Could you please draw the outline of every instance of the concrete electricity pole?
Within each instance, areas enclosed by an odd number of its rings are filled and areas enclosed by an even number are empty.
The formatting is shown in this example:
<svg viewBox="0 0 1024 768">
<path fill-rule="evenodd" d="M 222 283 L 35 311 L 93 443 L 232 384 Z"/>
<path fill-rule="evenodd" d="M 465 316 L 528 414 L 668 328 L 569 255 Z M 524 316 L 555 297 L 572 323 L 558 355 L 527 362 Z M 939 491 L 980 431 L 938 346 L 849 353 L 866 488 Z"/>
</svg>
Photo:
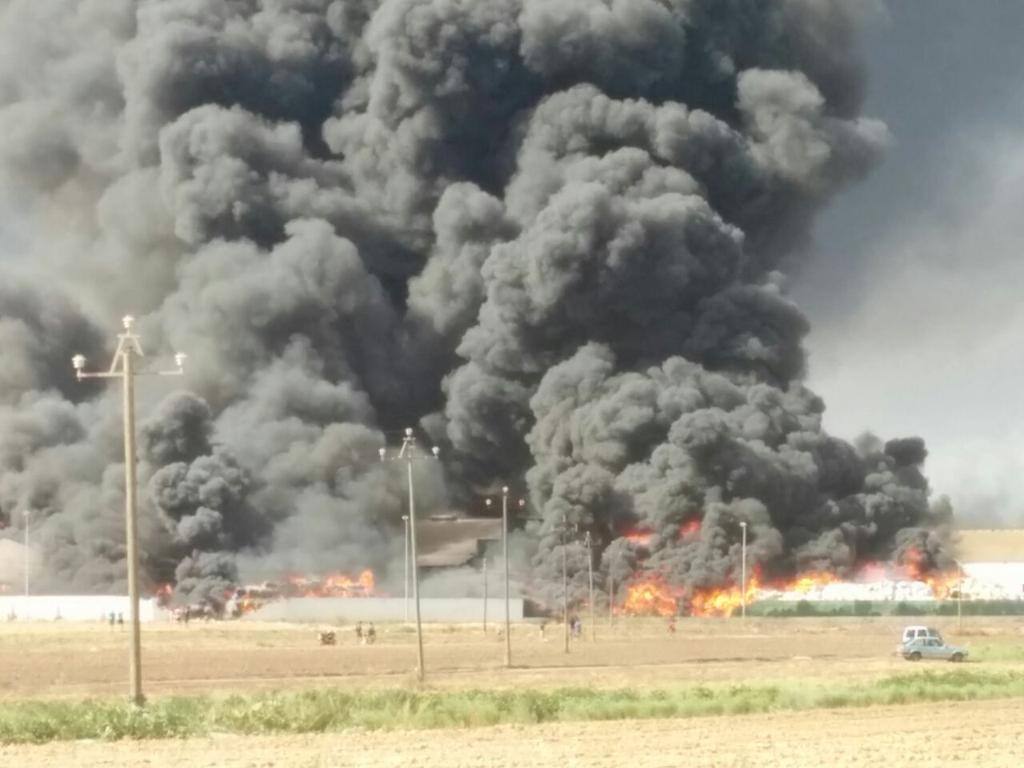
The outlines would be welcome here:
<svg viewBox="0 0 1024 768">
<path fill-rule="evenodd" d="M 31 510 L 24 510 L 23 514 L 24 518 L 24 595 L 28 599 L 30 592 L 29 580 L 30 576 L 29 541 L 29 530 L 31 514 Z M 27 599 L 25 608 L 27 615 L 29 608 Z"/>
<path fill-rule="evenodd" d="M 407 466 L 409 516 L 409 541 L 411 549 L 411 564 L 413 595 L 417 635 L 417 680 L 423 682 L 425 674 L 424 657 L 418 571 L 415 502 L 413 475 L 413 464 L 416 459 L 416 443 L 413 428 L 406 428 L 402 446 L 396 458 L 405 461 Z M 387 449 L 381 446 L 378 453 L 382 462 L 387 459 Z M 434 460 L 439 457 L 439 448 L 435 446 L 431 449 Z"/>
<path fill-rule="evenodd" d="M 615 591 L 613 567 L 612 563 L 609 561 L 609 572 L 608 570 L 609 586 L 608 594 L 609 602 L 609 627 L 614 626 L 614 611 Z"/>
<path fill-rule="evenodd" d="M 562 561 L 563 599 L 564 650 L 564 653 L 568 654 L 570 649 L 570 635 L 568 605 L 567 550 L 568 521 L 563 512 L 561 527 Z"/>
<path fill-rule="evenodd" d="M 124 444 L 125 452 L 126 548 L 131 626 L 131 649 L 129 661 L 130 698 L 136 705 L 144 704 L 141 681 L 141 631 L 139 613 L 139 577 L 135 429 L 134 378 L 142 373 L 135 368 L 135 359 L 144 356 L 139 338 L 134 332 L 134 318 L 126 315 L 122 321 L 125 333 L 118 334 L 118 345 L 109 370 L 104 372 L 85 372 L 86 358 L 80 354 L 73 357 L 72 362 L 78 380 L 90 378 L 121 378 L 123 385 Z M 174 355 L 176 370 L 155 372 L 155 375 L 184 375 L 183 367 L 186 356 L 180 352 Z"/>
<path fill-rule="evenodd" d="M 487 628 L 488 588 L 487 559 L 485 555 L 482 562 L 483 584 L 483 632 L 486 636 Z"/>
<path fill-rule="evenodd" d="M 505 629 L 505 668 L 511 667 L 511 647 L 510 598 L 509 551 L 508 486 L 502 486 L 502 512 L 504 589 Z"/>
<path fill-rule="evenodd" d="M 962 628 L 962 608 L 963 586 L 963 569 L 961 564 L 959 561 L 955 561 L 958 569 L 958 585 L 957 608 L 957 623 L 958 633 Z"/>
<path fill-rule="evenodd" d="M 588 562 L 589 596 L 590 610 L 590 622 L 591 626 L 592 642 L 596 642 L 596 626 L 595 617 L 594 594 L 593 564 L 592 541 L 590 531 L 587 531 L 585 535 L 585 545 L 587 550 Z"/>
<path fill-rule="evenodd" d="M 746 577 L 746 566 L 747 558 L 746 554 L 747 542 L 747 523 L 742 520 L 740 524 L 742 533 L 741 556 L 741 615 L 745 620 L 746 614 L 747 600 Z"/>
<path fill-rule="evenodd" d="M 404 580 L 403 584 L 404 594 L 404 620 L 407 624 L 409 620 L 409 563 L 410 555 L 409 532 L 409 515 L 402 515 L 404 535 L 404 550 L 405 554 L 404 561 Z"/>
</svg>

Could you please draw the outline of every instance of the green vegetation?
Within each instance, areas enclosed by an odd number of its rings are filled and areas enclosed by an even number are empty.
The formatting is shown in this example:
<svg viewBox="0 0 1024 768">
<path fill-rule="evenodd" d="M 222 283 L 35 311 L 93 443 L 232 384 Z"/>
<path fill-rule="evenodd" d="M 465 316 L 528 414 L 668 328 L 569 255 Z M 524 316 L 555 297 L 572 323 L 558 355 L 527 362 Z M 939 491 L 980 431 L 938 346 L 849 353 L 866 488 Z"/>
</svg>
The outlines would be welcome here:
<svg viewBox="0 0 1024 768">
<path fill-rule="evenodd" d="M 470 727 L 507 723 L 681 717 L 932 701 L 968 700 L 1024 696 L 1024 673 L 963 669 L 913 672 L 862 683 L 842 685 L 802 684 L 796 681 L 779 685 L 716 685 L 649 690 L 568 688 L 556 690 L 452 691 L 389 690 L 354 692 L 331 689 L 225 697 L 171 697 L 155 700 L 143 709 L 115 700 L 9 702 L 0 704 L 0 742 L 43 742 L 55 740 L 188 737 L 220 732 L 251 734 L 324 732 L 351 729 Z"/>
<path fill-rule="evenodd" d="M 975 661 L 998 662 L 1024 662 L 1024 644 L 1018 641 L 1009 641 L 1001 639 L 993 639 L 979 644 L 971 643 L 970 648 L 970 658 Z"/>
</svg>

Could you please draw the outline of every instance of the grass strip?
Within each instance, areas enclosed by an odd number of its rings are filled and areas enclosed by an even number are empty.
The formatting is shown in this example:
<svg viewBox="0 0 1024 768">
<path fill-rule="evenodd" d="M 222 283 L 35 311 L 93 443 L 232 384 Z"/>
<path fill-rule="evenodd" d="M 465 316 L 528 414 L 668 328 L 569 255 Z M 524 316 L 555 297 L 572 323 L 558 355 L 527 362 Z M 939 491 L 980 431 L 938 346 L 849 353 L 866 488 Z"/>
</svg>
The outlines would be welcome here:
<svg viewBox="0 0 1024 768">
<path fill-rule="evenodd" d="M 141 709 L 120 700 L 0 702 L 0 743 L 39 743 L 58 740 L 180 738 L 227 732 L 245 734 L 310 733 L 367 729 L 469 727 L 511 723 L 690 717 L 923 702 L 975 700 L 1024 696 L 1024 673 L 959 669 L 945 672 L 929 671 L 896 675 L 872 681 L 841 685 L 802 684 L 798 681 L 775 685 L 719 685 L 648 689 L 604 690 L 585 688 L 447 691 L 386 690 L 363 692 L 328 689 L 246 695 L 157 698 Z"/>
</svg>

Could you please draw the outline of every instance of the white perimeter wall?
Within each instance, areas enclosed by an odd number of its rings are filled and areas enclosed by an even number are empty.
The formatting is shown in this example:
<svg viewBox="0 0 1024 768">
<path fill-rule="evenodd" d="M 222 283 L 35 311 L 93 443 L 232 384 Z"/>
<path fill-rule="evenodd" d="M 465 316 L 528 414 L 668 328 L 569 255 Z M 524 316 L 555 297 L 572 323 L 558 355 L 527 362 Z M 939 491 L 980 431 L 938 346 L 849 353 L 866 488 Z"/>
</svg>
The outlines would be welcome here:
<svg viewBox="0 0 1024 768">
<path fill-rule="evenodd" d="M 7 620 L 13 616 L 15 620 L 39 620 L 94 621 L 107 620 L 110 613 L 122 614 L 127 623 L 130 613 L 128 596 L 26 596 L 0 596 L 0 622 Z M 142 622 L 164 621 L 169 619 L 169 614 L 152 599 L 140 600 L 140 618 Z"/>
<path fill-rule="evenodd" d="M 964 562 L 963 568 L 966 579 L 964 587 L 965 597 L 999 599 L 997 598 L 1024 599 L 1024 562 L 989 563 L 974 563 Z"/>
<path fill-rule="evenodd" d="M 323 622 L 347 621 L 403 621 L 406 616 L 406 602 L 404 598 L 292 598 L 269 603 L 244 618 L 263 621 Z M 482 622 L 484 615 L 484 600 L 480 598 L 421 598 L 421 616 L 424 621 L 435 622 Z M 504 619 L 504 600 L 491 598 L 487 602 L 487 620 L 496 624 Z M 519 598 L 510 599 L 510 618 L 514 621 L 521 621 L 523 617 L 523 600 Z M 414 619 L 414 604 L 409 600 L 409 619 Z"/>
</svg>

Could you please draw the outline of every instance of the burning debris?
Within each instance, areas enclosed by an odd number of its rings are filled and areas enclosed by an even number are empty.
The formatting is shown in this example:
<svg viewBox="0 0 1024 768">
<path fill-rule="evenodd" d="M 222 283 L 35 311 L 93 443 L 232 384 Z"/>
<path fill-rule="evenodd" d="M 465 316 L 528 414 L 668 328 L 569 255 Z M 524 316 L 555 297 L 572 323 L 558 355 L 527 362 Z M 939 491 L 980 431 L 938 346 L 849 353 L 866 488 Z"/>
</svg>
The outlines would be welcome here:
<svg viewBox="0 0 1024 768">
<path fill-rule="evenodd" d="M 254 585 L 243 586 L 229 592 L 224 610 L 228 616 L 239 616 L 254 612 L 269 602 L 289 598 L 305 597 L 362 598 L 380 596 L 376 591 L 375 577 L 372 570 L 367 569 L 354 576 L 339 572 L 331 573 L 318 577 L 291 574 L 280 582 L 265 582 Z"/>
<path fill-rule="evenodd" d="M 804 572 L 792 579 L 763 582 L 759 571 L 755 571 L 747 580 L 745 602 L 748 606 L 759 601 L 789 602 L 802 600 L 845 601 L 944 600 L 954 595 L 961 578 L 956 572 L 921 572 L 912 566 L 895 566 L 878 563 L 867 563 L 849 580 L 843 580 L 834 573 L 823 571 Z M 740 585 L 725 587 L 691 590 L 671 585 L 658 575 L 641 573 L 626 586 L 624 600 L 614 610 L 621 615 L 644 616 L 732 616 L 744 605 L 744 590 Z"/>
<path fill-rule="evenodd" d="M 875 164 L 889 139 L 885 125 L 859 114 L 864 86 L 857 45 L 859 4 L 835 0 L 571 2 L 567 0 L 283 0 L 273 3 L 172 0 L 88 4 L 15 0 L 0 25 L 0 182 L 23 207 L 24 242 L 0 261 L 0 516 L 38 509 L 37 539 L 48 567 L 41 588 L 116 592 L 125 588 L 118 398 L 74 382 L 67 360 L 74 351 L 101 358 L 106 315 L 134 311 L 148 339 L 190 353 L 189 391 L 147 403 L 140 469 L 143 564 L 151 583 L 171 582 L 184 604 L 219 601 L 252 573 L 325 572 L 339 562 L 369 564 L 386 579 L 402 570 L 403 479 L 375 459 L 387 433 L 412 423 L 444 447 L 445 469 L 417 468 L 421 509 L 466 503 L 483 489 L 524 478 L 540 515 L 530 581 L 550 604 L 560 587 L 561 521 L 590 532 L 601 563 L 599 580 L 620 593 L 637 573 L 654 573 L 670 597 L 724 611 L 714 591 L 737 582 L 740 522 L 748 523 L 751 562 L 769 585 L 821 569 L 845 577 L 869 560 L 900 562 L 912 550 L 925 573 L 949 566 L 922 468 L 926 452 L 919 438 L 849 445 L 822 431 L 823 402 L 803 385 L 806 319 L 786 295 L 784 273 L 805 248 L 816 211 Z M 569 543 L 574 596 L 585 591 L 585 557 Z"/>
</svg>

